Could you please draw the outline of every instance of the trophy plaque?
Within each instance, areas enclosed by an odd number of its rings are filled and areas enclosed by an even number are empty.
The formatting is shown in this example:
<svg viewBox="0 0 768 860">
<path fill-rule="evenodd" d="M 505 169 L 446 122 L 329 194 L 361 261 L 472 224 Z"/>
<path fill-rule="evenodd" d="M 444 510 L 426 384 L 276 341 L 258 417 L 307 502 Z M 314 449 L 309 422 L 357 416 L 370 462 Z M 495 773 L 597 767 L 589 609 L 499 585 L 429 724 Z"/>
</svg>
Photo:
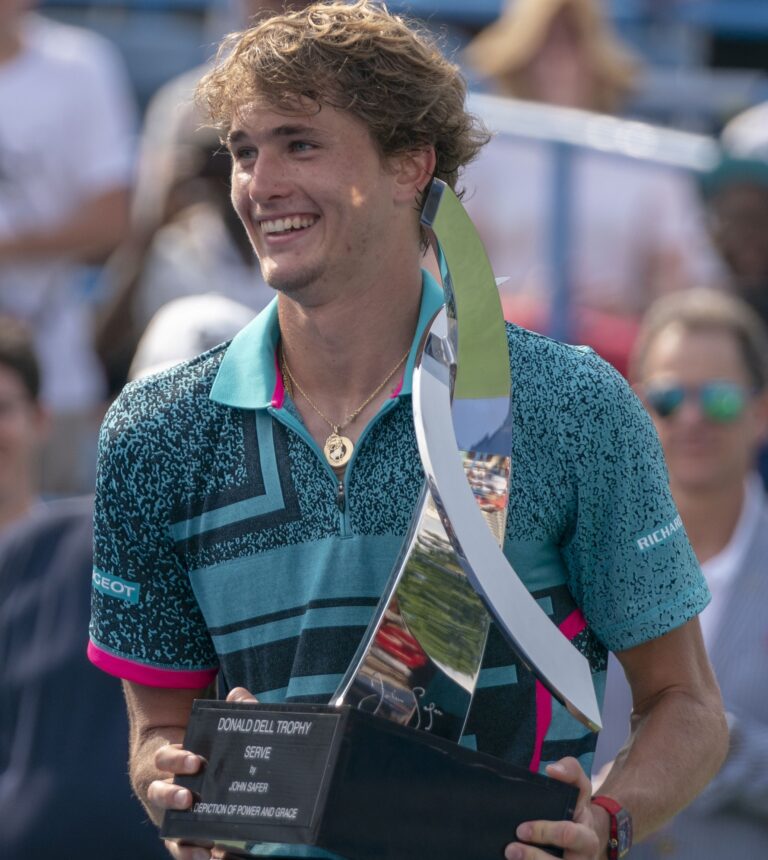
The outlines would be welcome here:
<svg viewBox="0 0 768 860">
<path fill-rule="evenodd" d="M 540 817 L 557 819 L 572 818 L 577 792 L 570 786 L 465 748 L 430 733 L 415 730 L 347 706 L 297 705 L 259 705 L 198 700 L 195 704 L 184 746 L 204 756 L 208 763 L 200 775 L 176 777 L 176 783 L 188 787 L 196 798 L 190 812 L 166 811 L 162 836 L 200 844 L 216 844 L 236 855 L 249 856 L 248 847 L 255 842 L 315 845 L 349 860 L 408 860 L 427 856 L 456 860 L 503 857 L 503 847 L 512 840 L 518 823 Z"/>
<path fill-rule="evenodd" d="M 414 367 L 413 406 L 415 429 L 426 481 L 410 530 L 372 620 L 346 674 L 328 705 L 230 703 L 201 700 L 194 705 L 183 747 L 207 759 L 201 774 L 175 778 L 194 793 L 191 810 L 166 812 L 161 831 L 163 838 L 210 845 L 215 843 L 244 856 L 255 842 L 317 846 L 349 860 L 380 860 L 500 858 L 522 820 L 572 818 L 577 797 L 574 787 L 459 745 L 480 670 L 491 617 L 525 665 L 570 712 L 592 730 L 600 729 L 600 717 L 588 662 L 557 629 L 529 593 L 502 552 L 510 485 L 512 438 L 509 355 L 498 290 L 480 239 L 459 201 L 445 183 L 433 179 L 421 216 L 441 265 L 445 302 L 423 337 Z"/>
</svg>

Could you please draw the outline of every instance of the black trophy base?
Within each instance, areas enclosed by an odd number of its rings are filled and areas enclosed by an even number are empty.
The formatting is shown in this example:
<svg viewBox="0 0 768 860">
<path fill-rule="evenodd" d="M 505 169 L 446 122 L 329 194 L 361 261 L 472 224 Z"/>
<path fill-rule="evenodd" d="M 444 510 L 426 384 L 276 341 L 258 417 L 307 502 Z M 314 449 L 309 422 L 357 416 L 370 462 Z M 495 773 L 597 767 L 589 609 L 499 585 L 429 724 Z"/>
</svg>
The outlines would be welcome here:
<svg viewBox="0 0 768 860">
<path fill-rule="evenodd" d="M 267 705 L 199 700 L 195 702 L 183 746 L 208 761 L 200 775 L 177 777 L 176 782 L 191 789 L 195 800 L 191 811 L 167 811 L 160 831 L 163 838 L 207 845 L 214 843 L 238 854 L 257 842 L 315 845 L 351 860 L 469 860 L 502 860 L 504 846 L 514 839 L 517 824 L 530 819 L 572 819 L 578 793 L 573 787 L 433 736 L 350 708 L 313 705 Z"/>
</svg>

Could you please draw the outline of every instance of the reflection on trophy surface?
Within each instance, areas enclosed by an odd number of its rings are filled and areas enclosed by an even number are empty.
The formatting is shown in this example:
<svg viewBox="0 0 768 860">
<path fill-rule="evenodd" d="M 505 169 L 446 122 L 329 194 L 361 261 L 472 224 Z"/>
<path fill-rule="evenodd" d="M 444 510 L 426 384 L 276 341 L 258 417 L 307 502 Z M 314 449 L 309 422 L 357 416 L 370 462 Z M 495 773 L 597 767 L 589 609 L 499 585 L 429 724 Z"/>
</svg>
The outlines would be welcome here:
<svg viewBox="0 0 768 860">
<path fill-rule="evenodd" d="M 451 525 L 439 512 L 427 493 L 418 527 L 410 548 L 406 569 L 373 637 L 368 655 L 345 695 L 345 703 L 409 726 L 458 740 L 475 687 L 490 622 L 488 612 L 467 578 L 450 540 Z M 489 529 L 501 546 L 505 529 L 511 458 L 472 452 L 462 455 L 465 473 Z"/>
<path fill-rule="evenodd" d="M 445 677 L 456 685 L 451 697 L 465 713 L 472 695 L 488 629 L 489 616 L 457 560 L 444 526 L 433 503 L 428 503 L 424 510 L 420 527 L 412 546 L 408 566 L 395 596 L 391 598 L 371 645 L 368 657 L 347 693 L 345 702 L 400 723 L 450 737 L 459 737 L 464 721 L 456 719 L 456 711 L 448 713 L 435 702 L 435 694 L 444 695 Z"/>
</svg>

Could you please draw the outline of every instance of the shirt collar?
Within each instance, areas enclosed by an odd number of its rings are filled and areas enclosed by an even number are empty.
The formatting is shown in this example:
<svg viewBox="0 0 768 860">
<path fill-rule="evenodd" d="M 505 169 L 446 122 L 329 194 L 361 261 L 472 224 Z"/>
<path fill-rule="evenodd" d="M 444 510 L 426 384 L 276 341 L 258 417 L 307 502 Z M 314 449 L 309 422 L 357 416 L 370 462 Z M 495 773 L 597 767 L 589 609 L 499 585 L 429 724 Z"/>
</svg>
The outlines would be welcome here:
<svg viewBox="0 0 768 860">
<path fill-rule="evenodd" d="M 246 409 L 263 409 L 282 406 L 283 392 L 282 381 L 278 372 L 276 354 L 280 335 L 277 302 L 277 297 L 258 314 L 256 318 L 237 334 L 227 348 L 210 392 L 210 399 L 227 406 Z M 422 269 L 422 290 L 420 311 L 416 331 L 404 370 L 402 384 L 392 396 L 410 395 L 411 391 L 411 378 L 417 350 L 424 330 L 444 301 L 442 289 L 428 272 Z"/>
</svg>

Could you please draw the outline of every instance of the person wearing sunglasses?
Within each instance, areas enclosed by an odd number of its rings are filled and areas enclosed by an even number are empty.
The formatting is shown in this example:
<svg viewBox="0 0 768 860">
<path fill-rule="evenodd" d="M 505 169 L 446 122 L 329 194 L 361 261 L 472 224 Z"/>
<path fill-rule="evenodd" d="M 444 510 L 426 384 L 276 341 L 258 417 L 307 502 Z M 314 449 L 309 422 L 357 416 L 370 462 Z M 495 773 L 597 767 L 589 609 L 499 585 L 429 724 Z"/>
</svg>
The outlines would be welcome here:
<svg viewBox="0 0 768 860">
<path fill-rule="evenodd" d="M 744 414 L 754 389 L 728 379 L 710 379 L 698 385 L 686 385 L 673 381 L 649 383 L 642 390 L 643 399 L 651 412 L 659 419 L 673 418 L 689 400 L 694 401 L 702 417 L 719 424 L 729 424 L 740 419 Z"/>
<path fill-rule="evenodd" d="M 712 594 L 712 602 L 699 616 L 705 643 L 722 690 L 731 732 L 730 754 L 718 776 L 697 800 L 645 843 L 632 848 L 633 860 L 706 860 L 725 856 L 764 857 L 768 846 L 768 633 L 768 577 L 764 560 L 768 554 L 768 500 L 756 467 L 758 454 L 765 443 L 768 418 L 768 333 L 758 317 L 740 298 L 708 290 L 693 290 L 670 295 L 654 303 L 642 323 L 630 365 L 631 382 L 653 419 L 664 451 L 674 499 Z M 615 665 L 609 669 L 604 723 L 596 755 L 596 768 L 615 755 L 623 739 L 616 733 L 631 706 L 631 695 Z"/>
</svg>

